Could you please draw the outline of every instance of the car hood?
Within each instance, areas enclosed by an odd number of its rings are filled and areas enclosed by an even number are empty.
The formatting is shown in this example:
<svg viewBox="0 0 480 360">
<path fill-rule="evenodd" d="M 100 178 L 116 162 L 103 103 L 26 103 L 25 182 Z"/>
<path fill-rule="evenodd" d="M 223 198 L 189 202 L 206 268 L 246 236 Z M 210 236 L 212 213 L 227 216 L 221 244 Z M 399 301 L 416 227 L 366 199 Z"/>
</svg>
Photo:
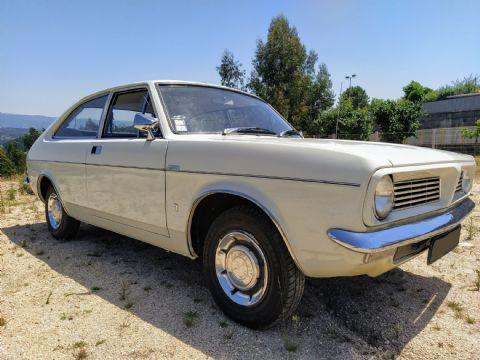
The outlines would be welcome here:
<svg viewBox="0 0 480 360">
<path fill-rule="evenodd" d="M 287 139 L 286 143 L 292 144 L 295 143 L 299 146 L 311 147 L 312 149 L 334 151 L 340 153 L 344 153 L 355 154 L 360 157 L 381 159 L 386 162 L 388 162 L 393 166 L 402 166 L 441 163 L 458 162 L 471 161 L 471 156 L 452 152 L 422 147 L 408 145 L 388 143 L 344 140 L 324 139 Z"/>
<path fill-rule="evenodd" d="M 168 143 L 167 169 L 174 170 L 219 174 L 243 175 L 263 177 L 273 177 L 357 184 L 364 184 L 375 170 L 386 167 L 473 161 L 471 156 L 419 147 L 405 145 L 371 142 L 323 139 L 281 138 L 265 136 L 237 135 L 190 135 L 177 137 Z"/>
</svg>

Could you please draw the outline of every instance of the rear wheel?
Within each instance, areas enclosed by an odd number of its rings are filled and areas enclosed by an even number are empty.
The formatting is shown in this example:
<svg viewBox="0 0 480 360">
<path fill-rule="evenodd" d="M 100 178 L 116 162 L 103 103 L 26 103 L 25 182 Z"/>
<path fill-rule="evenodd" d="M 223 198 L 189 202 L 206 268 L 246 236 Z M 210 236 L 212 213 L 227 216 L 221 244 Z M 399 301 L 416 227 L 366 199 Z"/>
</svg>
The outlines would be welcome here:
<svg viewBox="0 0 480 360">
<path fill-rule="evenodd" d="M 46 191 L 45 212 L 46 220 L 49 232 L 57 239 L 69 239 L 74 237 L 78 230 L 80 223 L 79 221 L 69 216 L 65 211 L 59 197 L 54 188 L 51 185 Z"/>
<path fill-rule="evenodd" d="M 304 276 L 294 263 L 280 235 L 269 219 L 261 212 L 255 208 L 246 206 L 238 206 L 224 212 L 213 222 L 207 234 L 204 250 L 203 263 L 204 276 L 215 301 L 225 314 L 234 320 L 246 326 L 254 328 L 263 328 L 273 325 L 278 321 L 291 315 L 297 306 L 303 293 L 304 283 Z"/>
</svg>

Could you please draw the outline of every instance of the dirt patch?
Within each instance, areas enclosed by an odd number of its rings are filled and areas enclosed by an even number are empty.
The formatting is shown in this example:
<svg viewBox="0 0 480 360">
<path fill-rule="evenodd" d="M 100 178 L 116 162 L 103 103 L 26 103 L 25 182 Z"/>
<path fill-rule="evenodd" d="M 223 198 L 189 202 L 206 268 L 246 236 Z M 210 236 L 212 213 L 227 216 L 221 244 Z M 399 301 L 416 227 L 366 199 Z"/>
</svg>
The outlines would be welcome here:
<svg viewBox="0 0 480 360">
<path fill-rule="evenodd" d="M 296 314 L 288 323 L 266 331 L 252 331 L 229 321 L 214 304 L 203 282 L 198 263 L 140 242 L 83 224 L 77 238 L 68 242 L 57 241 L 49 235 L 43 217 L 43 205 L 32 196 L 18 193 L 18 181 L 2 181 L 0 187 L 4 202 L 0 209 L 0 359 L 54 359 L 90 358 L 94 359 L 171 358 L 313 358 L 356 359 L 360 358 L 475 359 L 480 352 L 480 293 L 476 286 L 480 269 L 480 209 L 476 208 L 471 220 L 465 222 L 460 246 L 451 253 L 432 265 L 427 267 L 425 254 L 395 270 L 376 278 L 363 277 L 307 280 L 305 294 Z M 480 203 L 480 185 L 476 184 L 473 198 Z M 10 189 L 14 189 L 15 199 L 6 201 Z"/>
</svg>

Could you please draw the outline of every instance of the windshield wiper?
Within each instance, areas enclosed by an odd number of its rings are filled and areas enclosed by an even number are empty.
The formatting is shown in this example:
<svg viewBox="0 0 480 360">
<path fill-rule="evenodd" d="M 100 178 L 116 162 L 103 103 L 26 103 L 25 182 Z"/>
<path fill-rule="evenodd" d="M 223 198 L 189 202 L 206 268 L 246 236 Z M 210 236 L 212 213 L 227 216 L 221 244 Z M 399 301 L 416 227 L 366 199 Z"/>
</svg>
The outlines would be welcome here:
<svg viewBox="0 0 480 360">
<path fill-rule="evenodd" d="M 256 127 L 238 127 L 234 128 L 227 128 L 223 130 L 222 135 L 226 135 L 235 133 L 240 134 L 261 134 L 278 135 L 275 132 L 264 128 Z"/>
<path fill-rule="evenodd" d="M 292 129 L 290 129 L 282 132 L 278 135 L 279 137 L 292 136 L 297 136 L 302 137 L 301 133 L 296 130 Z"/>
</svg>

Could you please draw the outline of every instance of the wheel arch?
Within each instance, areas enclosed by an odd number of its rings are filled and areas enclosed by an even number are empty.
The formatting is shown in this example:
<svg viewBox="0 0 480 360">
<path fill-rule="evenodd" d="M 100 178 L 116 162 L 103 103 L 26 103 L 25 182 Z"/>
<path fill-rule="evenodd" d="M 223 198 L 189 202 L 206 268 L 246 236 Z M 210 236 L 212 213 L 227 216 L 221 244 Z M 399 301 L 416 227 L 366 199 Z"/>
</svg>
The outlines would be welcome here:
<svg viewBox="0 0 480 360">
<path fill-rule="evenodd" d="M 48 175 L 44 174 L 42 174 L 38 176 L 37 185 L 37 192 L 39 197 L 42 202 L 46 202 L 46 193 L 48 189 L 49 186 L 53 186 L 56 191 L 56 188 L 53 182 Z"/>
<path fill-rule="evenodd" d="M 43 203 L 46 203 L 47 198 L 46 200 L 45 196 L 48 189 L 50 185 L 54 188 L 55 192 L 60 200 L 61 203 L 63 208 L 68 215 L 68 211 L 66 208 L 61 196 L 60 192 L 58 191 L 58 187 L 56 186 L 54 181 L 52 179 L 48 174 L 42 174 L 39 174 L 37 181 L 37 192 L 38 196 Z"/>
<path fill-rule="evenodd" d="M 214 210 L 212 214 L 207 214 L 206 218 L 212 220 L 222 212 L 238 204 L 247 204 L 255 207 L 261 211 L 271 222 L 277 230 L 285 244 L 293 260 L 299 269 L 303 271 L 291 247 L 285 232 L 277 218 L 267 206 L 254 197 L 245 193 L 223 188 L 222 190 L 208 190 L 198 196 L 194 201 L 190 211 L 186 231 L 189 250 L 193 258 L 202 256 L 200 249 L 202 249 L 205 235 L 208 228 L 207 226 L 201 227 L 202 222 L 205 218 L 204 213 L 205 207 L 215 201 L 225 202 L 218 210 Z M 200 230 L 200 234 L 196 232 Z"/>
</svg>

